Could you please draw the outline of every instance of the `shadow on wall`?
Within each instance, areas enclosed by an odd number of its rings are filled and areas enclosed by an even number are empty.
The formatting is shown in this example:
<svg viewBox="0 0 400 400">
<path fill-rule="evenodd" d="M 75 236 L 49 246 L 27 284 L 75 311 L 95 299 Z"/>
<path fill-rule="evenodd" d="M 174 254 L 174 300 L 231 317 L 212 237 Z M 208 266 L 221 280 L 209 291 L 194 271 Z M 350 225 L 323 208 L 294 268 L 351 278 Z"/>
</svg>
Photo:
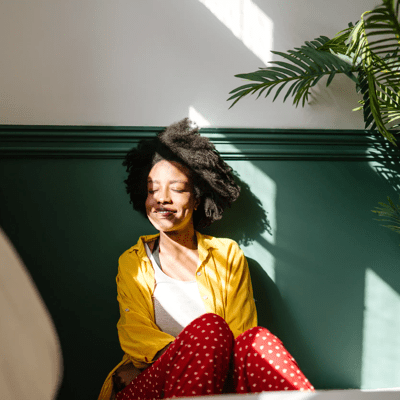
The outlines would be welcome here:
<svg viewBox="0 0 400 400">
<path fill-rule="evenodd" d="M 218 237 L 227 237 L 234 240 L 241 246 L 248 246 L 254 242 L 260 240 L 262 234 L 265 232 L 272 234 L 270 222 L 259 198 L 252 192 L 250 187 L 247 183 L 240 179 L 239 175 L 235 172 L 235 181 L 240 186 L 241 190 L 239 198 L 235 201 L 229 209 L 225 210 L 222 220 L 216 221 L 209 227 L 203 230 L 205 234 L 209 234 Z M 248 262 L 252 282 L 258 317 L 258 324 L 267 328 L 277 335 L 279 330 L 276 316 L 273 311 L 276 303 L 281 305 L 279 291 L 275 284 L 262 267 L 256 260 L 246 257 Z M 276 302 L 273 298 L 279 299 Z"/>
<path fill-rule="evenodd" d="M 214 222 L 211 226 L 204 230 L 204 233 L 219 237 L 228 237 L 236 241 L 241 246 L 248 246 L 257 241 L 266 249 L 271 252 L 273 245 L 263 238 L 262 233 L 267 232 L 272 236 L 272 229 L 265 210 L 262 205 L 261 201 L 252 191 L 249 185 L 240 178 L 239 174 L 235 172 L 235 180 L 241 188 L 241 193 L 237 201 L 232 204 L 231 208 L 225 210 L 222 220 Z M 284 344 L 289 342 L 300 347 L 305 347 L 305 342 L 293 318 L 287 305 L 283 299 L 277 286 L 260 263 L 262 260 L 257 260 L 246 256 L 248 262 L 252 283 L 258 318 L 258 325 L 265 327 L 282 340 Z M 288 327 L 291 328 L 288 334 Z"/>
<path fill-rule="evenodd" d="M 378 175 L 386 183 L 398 194 L 400 194 L 400 162 L 399 150 L 386 140 L 384 140 L 380 137 L 371 137 L 370 147 L 367 153 L 379 159 L 379 161 L 375 161 L 368 163 L 371 167 Z M 385 201 L 387 196 L 382 196 L 382 202 Z M 397 199 L 392 198 L 393 201 L 397 201 Z"/>
<path fill-rule="evenodd" d="M 267 232 L 272 235 L 270 223 L 267 217 L 267 213 L 262 206 L 260 199 L 255 196 L 247 183 L 240 179 L 237 173 L 235 173 L 235 181 L 240 186 L 241 190 L 239 198 L 232 204 L 231 208 L 225 210 L 222 219 L 213 223 L 210 227 L 203 229 L 203 233 L 218 237 L 228 237 L 234 240 L 241 246 L 248 246 L 259 238 L 261 234 Z"/>
<path fill-rule="evenodd" d="M 262 240 L 262 235 L 265 231 L 272 235 L 270 222 L 259 198 L 252 192 L 250 187 L 247 183 L 240 179 L 239 175 L 235 172 L 235 181 L 241 188 L 241 192 L 239 198 L 232 204 L 231 208 L 225 210 L 222 220 L 214 222 L 211 226 L 204 230 L 204 234 L 209 234 L 218 237 L 227 237 L 234 240 L 241 246 L 248 246 L 254 242 Z M 285 307 L 277 287 L 271 278 L 257 261 L 247 256 L 247 259 L 251 276 L 258 317 L 258 324 L 269 329 L 269 330 L 279 337 L 283 327 L 279 327 L 279 322 L 286 318 L 288 314 L 284 309 Z M 269 249 L 271 245 L 264 240 Z"/>
</svg>

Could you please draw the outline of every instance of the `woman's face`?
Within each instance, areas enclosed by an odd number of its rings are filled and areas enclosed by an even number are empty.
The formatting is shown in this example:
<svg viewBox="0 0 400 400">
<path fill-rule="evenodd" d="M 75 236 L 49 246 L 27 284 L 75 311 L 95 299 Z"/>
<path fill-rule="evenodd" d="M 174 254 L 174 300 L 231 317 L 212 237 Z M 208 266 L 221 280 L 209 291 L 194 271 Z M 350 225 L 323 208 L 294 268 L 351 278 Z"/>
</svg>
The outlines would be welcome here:
<svg viewBox="0 0 400 400">
<path fill-rule="evenodd" d="M 195 198 L 192 181 L 190 177 L 190 173 L 188 169 L 177 162 L 162 160 L 155 164 L 149 173 L 147 186 L 148 190 L 147 198 L 145 204 L 147 216 L 155 228 L 160 231 L 169 232 L 184 230 L 193 224 L 192 219 L 194 209 L 197 208 L 198 202 Z"/>
</svg>

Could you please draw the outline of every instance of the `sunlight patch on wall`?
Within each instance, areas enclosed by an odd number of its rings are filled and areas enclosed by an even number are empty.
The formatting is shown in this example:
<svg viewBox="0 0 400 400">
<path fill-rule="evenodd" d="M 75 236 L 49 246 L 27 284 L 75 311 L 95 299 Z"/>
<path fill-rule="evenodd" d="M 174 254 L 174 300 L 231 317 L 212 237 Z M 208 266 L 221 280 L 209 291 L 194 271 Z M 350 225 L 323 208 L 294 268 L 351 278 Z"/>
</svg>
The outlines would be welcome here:
<svg viewBox="0 0 400 400">
<path fill-rule="evenodd" d="M 388 284 L 383 280 L 371 269 L 367 269 L 365 279 L 365 303 L 364 316 L 363 339 L 361 389 L 392 387 L 399 386 L 400 378 L 400 295 Z"/>
<path fill-rule="evenodd" d="M 277 186 L 273 180 L 251 162 L 240 162 L 244 166 L 235 169 L 240 173 L 241 180 L 242 179 L 249 185 L 251 190 L 260 201 L 263 208 L 267 213 L 267 215 L 271 228 L 272 235 L 266 231 L 261 234 L 260 242 L 257 240 L 249 246 L 244 248 L 245 255 L 259 262 L 262 267 L 272 280 L 275 281 L 275 258 L 266 248 L 265 244 L 263 242 L 264 240 L 273 245 L 275 245 L 277 224 L 276 219 L 276 208 Z"/>
<path fill-rule="evenodd" d="M 261 170 L 254 165 L 248 162 L 247 169 L 250 175 L 252 184 L 250 185 L 254 194 L 261 200 L 263 207 L 268 213 L 268 219 L 270 223 L 271 227 L 272 235 L 266 232 L 261 235 L 265 240 L 271 244 L 275 244 L 276 236 L 276 208 L 277 186 L 275 182 Z"/>
<path fill-rule="evenodd" d="M 202 127 L 207 127 L 211 125 L 211 123 L 201 114 L 192 106 L 190 106 L 188 115 L 190 120 L 194 122 L 195 124 L 201 128 Z"/>
<path fill-rule="evenodd" d="M 273 21 L 251 0 L 198 0 L 204 5 L 251 51 L 266 65 L 271 59 L 271 51 L 273 48 Z"/>
<path fill-rule="evenodd" d="M 397 168 L 397 162 L 392 169 L 389 162 L 385 166 L 382 162 L 376 161 L 369 161 L 368 164 L 374 172 L 375 172 L 388 182 L 394 190 L 398 193 L 400 193 L 400 182 L 399 175 L 394 168 Z M 386 201 L 385 197 L 382 201 Z"/>
</svg>

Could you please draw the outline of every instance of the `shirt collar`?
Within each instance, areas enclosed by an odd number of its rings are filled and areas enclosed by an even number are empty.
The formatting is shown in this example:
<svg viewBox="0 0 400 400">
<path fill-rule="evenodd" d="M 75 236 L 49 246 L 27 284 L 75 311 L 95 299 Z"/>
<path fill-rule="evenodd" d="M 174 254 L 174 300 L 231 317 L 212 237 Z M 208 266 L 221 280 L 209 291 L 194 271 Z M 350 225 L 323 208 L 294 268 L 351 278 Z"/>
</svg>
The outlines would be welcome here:
<svg viewBox="0 0 400 400">
<path fill-rule="evenodd" d="M 200 262 L 202 262 L 206 259 L 210 249 L 215 248 L 214 237 L 206 235 L 204 235 L 195 230 L 198 244 L 198 249 Z M 153 240 L 160 235 L 158 232 L 157 234 L 141 236 L 135 246 L 133 246 L 132 250 L 137 251 L 138 256 L 141 258 L 148 257 L 145 250 L 144 243 L 148 242 Z"/>
</svg>

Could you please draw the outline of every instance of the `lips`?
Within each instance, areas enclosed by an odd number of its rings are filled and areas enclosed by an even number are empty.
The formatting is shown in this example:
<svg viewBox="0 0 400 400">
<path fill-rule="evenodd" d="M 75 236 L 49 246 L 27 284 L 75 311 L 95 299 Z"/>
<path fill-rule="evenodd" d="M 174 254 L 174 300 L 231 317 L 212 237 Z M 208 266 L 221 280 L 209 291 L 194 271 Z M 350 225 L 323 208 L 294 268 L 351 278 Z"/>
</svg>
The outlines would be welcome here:
<svg viewBox="0 0 400 400">
<path fill-rule="evenodd" d="M 166 208 L 157 208 L 155 212 L 161 216 L 163 216 L 167 217 L 173 215 L 176 211 Z"/>
</svg>

